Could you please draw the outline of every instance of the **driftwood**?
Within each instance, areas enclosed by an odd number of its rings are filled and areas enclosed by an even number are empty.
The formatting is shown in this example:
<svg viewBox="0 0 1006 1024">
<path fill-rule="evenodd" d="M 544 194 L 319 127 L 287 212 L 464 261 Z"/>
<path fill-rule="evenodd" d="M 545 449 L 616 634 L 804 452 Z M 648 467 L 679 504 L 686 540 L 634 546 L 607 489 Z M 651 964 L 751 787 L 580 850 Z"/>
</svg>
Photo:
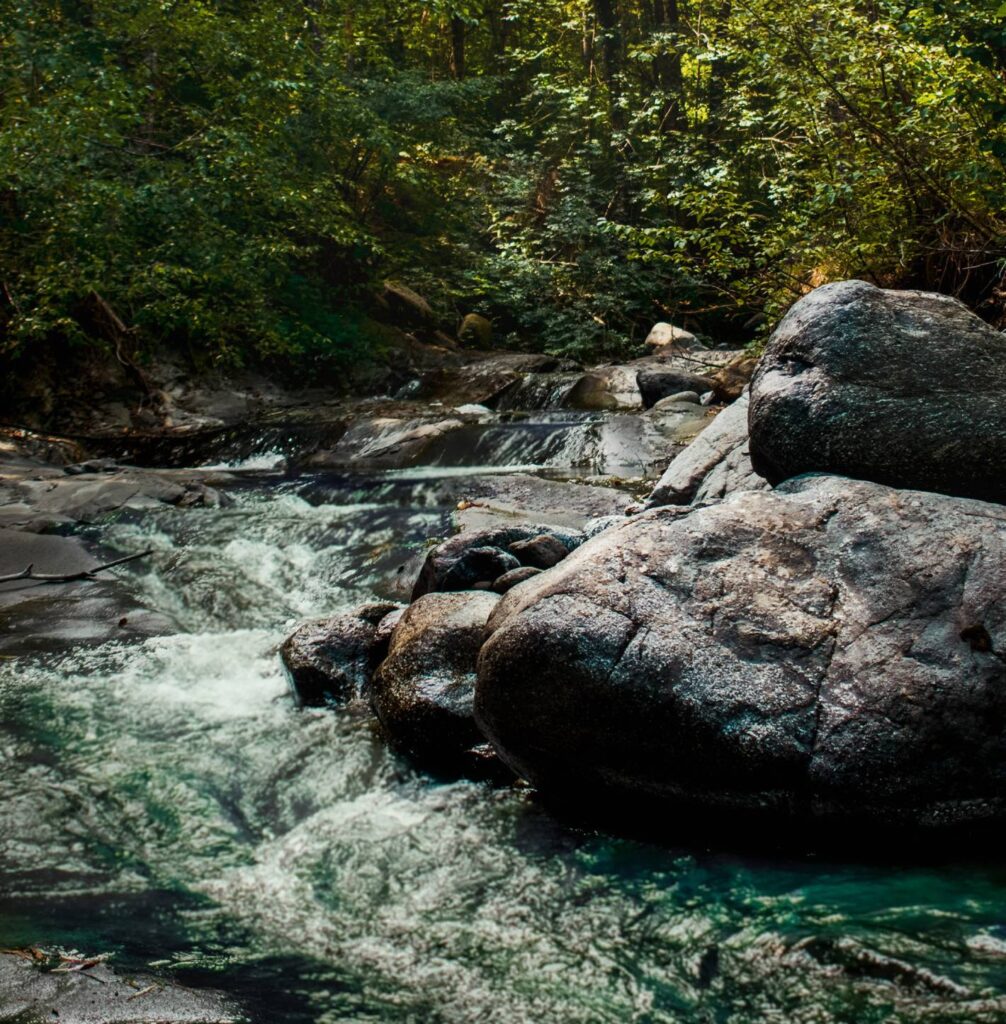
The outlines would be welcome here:
<svg viewBox="0 0 1006 1024">
<path fill-rule="evenodd" d="M 91 580 L 95 578 L 96 574 L 146 557 L 153 553 L 153 548 L 142 552 L 124 557 L 106 564 L 98 566 L 93 569 L 65 575 L 53 574 L 40 574 L 34 572 L 34 565 L 30 565 L 19 573 L 4 576 L 0 576 L 0 584 L 18 581 L 30 581 L 50 583 L 65 583 Z"/>
</svg>

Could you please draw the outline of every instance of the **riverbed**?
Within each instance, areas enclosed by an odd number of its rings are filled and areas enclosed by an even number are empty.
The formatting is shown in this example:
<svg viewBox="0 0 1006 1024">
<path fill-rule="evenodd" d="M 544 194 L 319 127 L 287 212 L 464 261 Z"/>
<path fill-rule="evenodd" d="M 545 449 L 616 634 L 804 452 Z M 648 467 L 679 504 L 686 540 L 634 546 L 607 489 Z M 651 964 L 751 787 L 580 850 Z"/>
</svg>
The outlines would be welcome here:
<svg viewBox="0 0 1006 1024">
<path fill-rule="evenodd" d="M 491 429 L 514 435 L 494 421 L 460 446 L 456 438 L 410 469 L 363 474 L 285 472 L 278 453 L 258 452 L 236 465 L 224 507 L 126 510 L 75 530 L 97 549 L 116 555 L 153 549 L 153 556 L 119 571 L 120 586 L 164 624 L 151 635 L 95 644 L 61 636 L 0 659 L 0 946 L 45 945 L 105 954 L 124 969 L 144 967 L 231 994 L 255 1022 L 366 1022 L 643 1022 L 647 1024 L 1006 1021 L 1006 869 L 998 859 L 964 847 L 951 856 L 833 858 L 826 849 L 765 851 L 765 837 L 741 834 L 714 848 L 662 821 L 662 845 L 597 833 L 556 817 L 529 790 L 423 777 L 386 750 L 368 714 L 296 707 L 280 667 L 276 647 L 297 621 L 408 591 L 404 577 L 472 490 L 472 478 L 521 472 L 561 478 L 589 471 L 627 477 L 641 472 L 628 458 L 585 468 L 553 443 L 506 448 L 483 437 Z"/>
</svg>

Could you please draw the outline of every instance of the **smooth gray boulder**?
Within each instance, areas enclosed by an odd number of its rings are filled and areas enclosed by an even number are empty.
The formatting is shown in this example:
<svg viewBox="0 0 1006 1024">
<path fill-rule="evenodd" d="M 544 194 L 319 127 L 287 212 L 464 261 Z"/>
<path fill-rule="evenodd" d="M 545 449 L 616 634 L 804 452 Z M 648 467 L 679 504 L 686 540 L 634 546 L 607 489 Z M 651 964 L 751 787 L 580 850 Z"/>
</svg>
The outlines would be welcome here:
<svg viewBox="0 0 1006 1024">
<path fill-rule="evenodd" d="M 719 499 L 734 491 L 766 488 L 769 484 L 754 472 L 749 456 L 748 419 L 748 397 L 745 393 L 706 427 L 691 444 L 672 461 L 647 500 L 646 508 L 686 504 L 694 501 Z"/>
<path fill-rule="evenodd" d="M 1006 810 L 1006 507 L 823 475 L 789 481 L 775 492 L 742 492 L 710 506 L 652 510 L 587 542 L 560 565 L 504 597 L 490 619 L 480 656 L 475 712 L 483 732 L 514 770 L 543 790 L 598 800 L 604 795 L 652 804 L 765 813 L 806 821 L 867 820 L 888 825 L 941 825 L 1002 822 Z"/>
<path fill-rule="evenodd" d="M 472 716 L 476 661 L 487 619 L 500 599 L 495 593 L 431 593 L 419 599 L 405 611 L 392 636 L 389 653 L 372 680 L 371 703 L 391 744 L 421 768 L 451 774 L 486 774 L 485 751 L 472 752 L 485 742 Z"/>
<path fill-rule="evenodd" d="M 332 617 L 303 624 L 289 636 L 280 649 L 281 661 L 297 698 L 302 705 L 313 707 L 346 702 L 362 696 L 368 687 L 372 674 L 388 650 L 391 634 L 390 628 L 403 609 L 395 603 L 373 603 Z"/>
<path fill-rule="evenodd" d="M 794 304 L 771 339 L 751 383 L 749 417 L 753 469 L 774 484 L 809 470 L 836 473 L 890 485 L 1002 502 L 1006 499 L 1006 339 L 953 298 L 924 292 L 883 290 L 859 280 L 823 286 Z"/>
</svg>

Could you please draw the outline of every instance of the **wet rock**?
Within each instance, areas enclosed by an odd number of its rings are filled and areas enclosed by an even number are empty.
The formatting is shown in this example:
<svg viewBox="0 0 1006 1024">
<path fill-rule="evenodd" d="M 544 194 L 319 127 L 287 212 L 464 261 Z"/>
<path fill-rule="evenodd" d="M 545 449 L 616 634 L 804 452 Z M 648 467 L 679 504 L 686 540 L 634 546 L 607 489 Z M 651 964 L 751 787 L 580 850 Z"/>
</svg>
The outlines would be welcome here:
<svg viewBox="0 0 1006 1024">
<path fill-rule="evenodd" d="M 216 508 L 230 507 L 233 503 L 233 499 L 225 492 L 208 486 L 200 481 L 193 481 L 184 484 L 184 493 L 173 503 L 179 507 L 188 508 L 193 507 Z"/>
<path fill-rule="evenodd" d="M 172 980 L 143 973 L 118 974 L 102 962 L 83 969 L 65 969 L 79 966 L 71 962 L 63 964 L 63 971 L 53 971 L 61 960 L 33 949 L 19 954 L 0 952 L 0 1020 L 30 1024 L 43 1021 L 58 1021 L 64 1024 L 228 1024 L 246 1019 L 243 1013 L 222 994 L 183 986 Z"/>
<path fill-rule="evenodd" d="M 858 280 L 819 287 L 793 307 L 772 337 L 751 385 L 751 457 L 755 469 L 774 484 L 806 471 L 826 471 L 891 485 L 1006 502 L 1006 475 L 991 469 L 1000 465 L 1006 441 L 1006 337 L 986 325 L 954 298 L 930 293 L 886 291 Z"/>
<path fill-rule="evenodd" d="M 464 426 L 464 420 L 452 417 L 437 420 L 409 419 L 382 416 L 362 420 L 352 425 L 332 449 L 318 451 L 296 462 L 301 469 L 333 469 L 346 468 L 387 469 L 408 467 L 419 461 L 428 448 L 447 434 Z"/>
<path fill-rule="evenodd" d="M 42 434 L 18 428 L 0 427 L 0 461 L 7 463 L 17 460 L 30 460 L 56 466 L 64 466 L 80 462 L 84 455 L 84 449 L 79 443 L 65 438 Z"/>
<path fill-rule="evenodd" d="M 420 383 L 411 396 L 417 400 L 441 401 L 448 406 L 454 407 L 470 404 L 479 404 L 495 407 L 503 395 L 522 381 L 527 374 L 552 372 L 560 363 L 556 358 L 538 354 L 516 353 L 497 353 L 490 356 L 475 359 L 470 355 L 464 357 L 473 361 L 460 365 L 434 368 L 421 374 Z"/>
<path fill-rule="evenodd" d="M 524 473 L 473 479 L 466 493 L 466 497 L 452 515 L 452 523 L 459 532 L 472 533 L 481 530 L 521 524 L 530 525 L 540 523 L 576 532 L 592 519 L 620 512 L 625 503 L 625 493 L 613 487 L 596 484 L 588 485 L 548 480 Z"/>
<path fill-rule="evenodd" d="M 407 609 L 393 633 L 389 653 L 374 678 L 371 694 L 373 707 L 392 745 L 421 767 L 435 771 L 463 774 L 479 761 L 469 751 L 485 742 L 472 716 L 476 660 L 487 618 L 500 599 L 493 593 L 438 593 L 425 595 Z"/>
<path fill-rule="evenodd" d="M 667 505 L 686 504 L 695 500 L 711 500 L 741 489 L 765 489 L 769 484 L 752 470 L 748 445 L 748 397 L 745 393 L 740 399 L 714 419 L 683 452 L 672 461 L 645 504 L 649 508 Z"/>
<path fill-rule="evenodd" d="M 522 566 L 504 574 L 494 581 L 491 588 L 494 592 L 501 595 L 506 593 L 519 584 L 540 574 L 544 569 L 529 566 Z"/>
<path fill-rule="evenodd" d="M 465 346 L 478 349 L 485 350 L 491 346 L 493 337 L 493 330 L 492 323 L 485 317 L 478 314 L 468 314 L 463 320 L 458 330 L 458 340 Z"/>
<path fill-rule="evenodd" d="M 514 542 L 509 545 L 509 551 L 518 558 L 521 565 L 532 567 L 543 570 L 551 568 L 567 557 L 569 550 L 566 544 L 557 537 L 551 534 L 544 533 L 527 540 Z"/>
<path fill-rule="evenodd" d="M 491 588 L 492 582 L 501 575 L 520 567 L 521 561 L 512 554 L 497 547 L 485 546 L 466 549 L 454 562 L 443 576 L 437 589 L 444 592 L 462 591 L 476 588 L 480 583 Z"/>
<path fill-rule="evenodd" d="M 65 645 L 143 638 L 172 631 L 177 627 L 165 617 L 140 607 L 127 581 L 131 570 L 142 571 L 142 562 L 133 567 L 118 569 L 93 579 L 69 583 L 52 583 L 24 580 L 0 583 L 0 654 L 10 656 L 47 652 Z M 114 552 L 100 558 L 90 551 L 80 538 L 40 534 L 0 528 L 0 576 L 14 575 L 32 564 L 36 572 L 53 575 L 69 575 L 88 571 L 121 555 Z"/>
<path fill-rule="evenodd" d="M 511 767 L 543 789 L 592 796 L 604 792 L 654 805 L 665 803 L 776 814 L 808 821 L 866 820 L 893 826 L 1000 822 L 1006 814 L 1006 511 L 996 505 L 833 477 L 809 476 L 788 482 L 775 492 L 743 492 L 704 508 L 659 508 L 589 541 L 560 565 L 505 596 L 490 620 L 480 662 L 475 714 L 487 736 Z"/>
<path fill-rule="evenodd" d="M 679 395 L 683 392 L 694 393 L 698 402 L 698 396 L 713 389 L 715 385 L 712 378 L 685 371 L 663 368 L 659 366 L 645 367 L 637 373 L 637 383 L 645 408 L 653 407 L 659 401 L 673 395 Z"/>
<path fill-rule="evenodd" d="M 671 348 L 686 350 L 701 346 L 696 336 L 690 332 L 669 323 L 662 322 L 656 324 L 652 329 L 646 339 L 645 344 L 653 349 L 660 350 Z"/>
<path fill-rule="evenodd" d="M 574 384 L 565 397 L 564 403 L 567 408 L 590 411 L 605 411 L 634 410 L 642 407 L 643 401 L 636 379 L 638 373 L 632 366 L 615 366 L 597 367 L 585 374 Z"/>
<path fill-rule="evenodd" d="M 685 404 L 696 405 L 701 403 L 701 396 L 694 391 L 685 391 L 668 396 L 658 401 L 653 405 L 653 409 L 657 411 L 673 411 L 681 404 Z"/>
<path fill-rule="evenodd" d="M 520 562 L 508 549 L 511 544 L 547 534 L 555 537 L 571 552 L 582 542 L 582 535 L 579 531 L 536 524 L 518 523 L 458 534 L 430 551 L 413 589 L 412 597 L 413 601 L 429 593 L 464 589 L 482 581 L 492 582 L 507 572 L 520 567 Z"/>
<path fill-rule="evenodd" d="M 344 614 L 303 624 L 280 647 L 280 658 L 290 683 L 301 705 L 315 707 L 347 702 L 363 695 L 368 687 L 372 674 L 385 655 L 397 618 L 403 609 L 394 603 L 376 603 L 362 606 Z"/>
<path fill-rule="evenodd" d="M 68 475 L 80 475 L 86 473 L 94 473 L 113 472 L 118 468 L 118 464 L 115 459 L 107 458 L 101 459 L 93 459 L 64 466 L 64 472 Z"/>
</svg>

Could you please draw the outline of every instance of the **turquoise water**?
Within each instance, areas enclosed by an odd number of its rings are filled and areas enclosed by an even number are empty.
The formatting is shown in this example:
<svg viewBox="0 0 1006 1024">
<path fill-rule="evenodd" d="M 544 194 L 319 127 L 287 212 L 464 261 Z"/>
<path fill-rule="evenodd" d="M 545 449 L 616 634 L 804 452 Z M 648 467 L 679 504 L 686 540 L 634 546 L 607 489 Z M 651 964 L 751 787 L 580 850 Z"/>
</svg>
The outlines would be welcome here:
<svg viewBox="0 0 1006 1024">
<path fill-rule="evenodd" d="M 107 523 L 89 533 L 113 551 L 155 547 L 155 557 L 122 573 L 142 603 L 168 616 L 174 631 L 142 642 L 53 647 L 44 654 L 0 661 L 0 946 L 52 944 L 111 954 L 119 965 L 146 965 L 234 993 L 257 1022 L 672 1022 L 712 1024 L 1006 1021 L 1006 866 L 968 849 L 934 863 L 832 862 L 823 857 L 746 855 L 697 847 L 684 829 L 667 848 L 585 832 L 556 820 L 524 789 L 497 791 L 472 783 L 445 784 L 420 776 L 386 752 L 365 715 L 294 708 L 275 651 L 292 622 L 386 593 L 395 568 L 444 528 L 451 496 L 426 486 L 361 487 L 350 480 L 311 486 L 269 480 L 241 491 L 232 509 L 165 510 Z"/>
</svg>

